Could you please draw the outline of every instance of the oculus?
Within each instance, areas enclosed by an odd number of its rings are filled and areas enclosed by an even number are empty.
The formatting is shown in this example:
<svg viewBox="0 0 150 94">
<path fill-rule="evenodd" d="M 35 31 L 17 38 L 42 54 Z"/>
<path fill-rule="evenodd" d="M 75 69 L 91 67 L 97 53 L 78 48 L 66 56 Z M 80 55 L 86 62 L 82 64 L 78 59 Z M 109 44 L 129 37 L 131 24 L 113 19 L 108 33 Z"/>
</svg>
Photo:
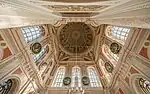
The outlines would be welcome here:
<svg viewBox="0 0 150 94">
<path fill-rule="evenodd" d="M 31 44 L 31 49 L 34 54 L 36 54 L 40 53 L 42 49 L 42 45 L 40 43 L 36 42 L 37 43 Z"/>
<path fill-rule="evenodd" d="M 83 53 L 89 51 L 89 48 L 90 50 L 93 42 L 93 33 L 91 29 L 87 24 L 80 22 L 71 22 L 69 23 L 68 23 L 64 26 L 62 28 L 60 32 L 59 33 L 59 39 L 61 47 L 63 50 L 69 53 L 74 53 L 72 54 L 79 53 Z"/>
<path fill-rule="evenodd" d="M 68 84 L 69 86 L 71 82 L 71 78 L 69 77 L 65 77 L 63 80 L 63 84 L 67 86 Z"/>
<path fill-rule="evenodd" d="M 90 81 L 88 77 L 87 76 L 83 76 L 85 77 L 82 77 L 82 81 L 83 85 L 89 85 L 90 83 Z"/>
<path fill-rule="evenodd" d="M 112 72 L 114 68 L 112 64 L 108 62 L 106 62 L 105 64 L 105 68 L 109 73 L 113 73 Z"/>
<path fill-rule="evenodd" d="M 121 46 L 117 43 L 113 42 L 112 44 L 111 42 L 110 48 L 111 52 L 115 54 L 118 54 L 120 52 L 121 48 Z"/>
</svg>

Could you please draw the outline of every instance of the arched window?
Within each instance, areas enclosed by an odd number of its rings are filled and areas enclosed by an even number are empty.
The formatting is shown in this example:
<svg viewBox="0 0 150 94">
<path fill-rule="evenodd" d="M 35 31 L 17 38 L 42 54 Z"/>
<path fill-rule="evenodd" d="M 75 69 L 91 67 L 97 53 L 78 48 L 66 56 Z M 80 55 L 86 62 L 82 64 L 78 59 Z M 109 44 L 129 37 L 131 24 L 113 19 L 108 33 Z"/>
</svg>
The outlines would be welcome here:
<svg viewBox="0 0 150 94">
<path fill-rule="evenodd" d="M 119 60 L 119 56 L 117 54 L 113 54 L 107 45 L 104 44 L 102 47 L 102 51 L 103 53 L 110 62 L 115 66 L 116 65 L 118 60 Z"/>
<path fill-rule="evenodd" d="M 52 85 L 52 87 L 62 87 L 63 83 L 63 79 L 65 75 L 65 67 L 59 67 L 54 78 Z"/>
<path fill-rule="evenodd" d="M 81 71 L 79 67 L 73 67 L 72 70 L 72 87 L 81 87 Z"/>
<path fill-rule="evenodd" d="M 12 79 L 8 79 L 4 81 L 1 80 L 0 83 L 0 94 L 19 94 L 16 92 L 18 92 L 20 84 L 19 83 L 19 79 L 11 78 Z"/>
<path fill-rule="evenodd" d="M 2 85 L 0 82 L 0 94 L 6 94 L 10 93 L 10 91 L 12 87 L 13 82 L 11 81 L 13 80 L 9 79 L 7 81 L 2 83 Z"/>
<path fill-rule="evenodd" d="M 148 80 L 141 78 L 139 78 L 139 84 L 142 91 L 146 94 L 150 94 L 150 82 Z"/>
<path fill-rule="evenodd" d="M 44 72 L 48 65 L 45 61 L 44 63 L 40 64 L 39 68 L 39 72 L 41 76 L 43 72 Z"/>
<path fill-rule="evenodd" d="M 21 28 L 21 30 L 25 39 L 25 40 L 27 43 L 39 38 L 42 34 L 43 30 L 44 29 L 40 26 L 34 26 L 30 27 L 25 27 Z"/>
<path fill-rule="evenodd" d="M 96 68 L 90 67 L 87 68 L 89 78 L 90 80 L 91 87 L 100 87 L 101 86 L 99 78 L 97 73 L 95 69 Z"/>
<path fill-rule="evenodd" d="M 43 48 L 42 49 L 40 53 L 33 56 L 33 59 L 36 61 L 40 59 L 45 53 L 45 47 Z"/>
<path fill-rule="evenodd" d="M 111 38 L 122 44 L 124 44 L 125 40 L 126 41 L 128 34 L 130 30 L 130 28 L 117 26 L 108 26 L 106 30 L 106 35 Z"/>
</svg>

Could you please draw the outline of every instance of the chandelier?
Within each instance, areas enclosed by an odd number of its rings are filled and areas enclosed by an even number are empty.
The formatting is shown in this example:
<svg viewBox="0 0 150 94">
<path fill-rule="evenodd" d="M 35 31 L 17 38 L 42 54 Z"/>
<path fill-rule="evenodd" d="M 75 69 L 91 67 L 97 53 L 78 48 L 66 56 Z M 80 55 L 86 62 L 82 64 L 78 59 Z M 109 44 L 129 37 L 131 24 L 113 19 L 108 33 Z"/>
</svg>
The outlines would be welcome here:
<svg viewBox="0 0 150 94">
<path fill-rule="evenodd" d="M 81 87 L 72 87 L 70 88 L 69 89 L 69 94 L 84 94 L 85 92 L 85 90 Z"/>
</svg>

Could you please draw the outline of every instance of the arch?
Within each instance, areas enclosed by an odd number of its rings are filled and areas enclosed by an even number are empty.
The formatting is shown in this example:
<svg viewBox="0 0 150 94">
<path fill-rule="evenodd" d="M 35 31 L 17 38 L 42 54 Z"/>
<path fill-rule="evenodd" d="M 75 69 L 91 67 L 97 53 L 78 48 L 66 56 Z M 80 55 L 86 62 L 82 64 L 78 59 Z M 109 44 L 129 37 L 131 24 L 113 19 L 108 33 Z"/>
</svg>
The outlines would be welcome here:
<svg viewBox="0 0 150 94">
<path fill-rule="evenodd" d="M 80 67 L 76 66 L 72 68 L 72 87 L 81 87 L 81 71 Z"/>
<path fill-rule="evenodd" d="M 118 59 L 119 61 L 119 56 L 116 54 L 114 54 L 112 53 L 107 45 L 103 44 L 102 47 L 102 52 L 107 59 L 112 63 L 114 67 L 116 66 Z"/>
<path fill-rule="evenodd" d="M 19 81 L 16 79 L 12 78 L 11 81 L 12 79 L 12 87 L 9 93 L 7 94 L 16 94 L 17 91 L 18 93 L 19 87 Z"/>
<path fill-rule="evenodd" d="M 44 72 L 48 65 L 46 62 L 43 63 L 39 65 L 39 71 L 41 75 L 43 72 Z"/>
<path fill-rule="evenodd" d="M 91 87 L 98 87 L 102 86 L 97 73 L 94 67 L 89 66 L 88 68 L 87 66 L 88 77 L 89 75 L 90 83 Z"/>
<path fill-rule="evenodd" d="M 107 26 L 105 33 L 107 37 L 108 37 L 122 44 L 124 44 L 127 38 L 128 34 L 130 30 L 130 28 L 118 26 Z"/>
<path fill-rule="evenodd" d="M 149 91 L 147 92 L 144 91 L 142 87 L 141 87 L 139 82 L 141 78 L 149 82 L 150 84 L 150 80 L 147 79 L 150 79 L 142 75 L 138 74 L 139 75 L 133 75 L 131 78 L 131 82 L 130 80 L 131 87 L 132 87 L 134 91 L 132 91 L 136 94 L 149 94 L 150 93 L 150 85 L 149 88 L 148 87 Z"/>
<path fill-rule="evenodd" d="M 46 37 L 48 34 L 48 27 L 46 25 L 42 25 L 43 32 L 43 36 Z"/>
<path fill-rule="evenodd" d="M 52 87 L 62 87 L 63 85 L 63 79 L 65 75 L 66 68 L 63 66 L 62 66 L 58 68 L 54 78 L 53 80 Z"/>
<path fill-rule="evenodd" d="M 3 83 L 4 86 L 6 82 L 7 82 L 11 83 L 11 87 L 7 90 L 6 90 L 2 93 L 1 91 L 0 93 L 5 94 L 17 94 L 19 92 L 20 84 L 20 79 L 18 77 L 10 76 L 12 77 L 8 77 L 4 80 L 3 80 L 2 84 Z"/>
<path fill-rule="evenodd" d="M 45 35 L 45 31 L 43 27 L 44 26 L 30 26 L 26 27 L 22 27 L 21 30 L 21 31 L 23 34 L 25 41 L 28 43 L 37 39 L 40 38 L 40 37 Z"/>
</svg>

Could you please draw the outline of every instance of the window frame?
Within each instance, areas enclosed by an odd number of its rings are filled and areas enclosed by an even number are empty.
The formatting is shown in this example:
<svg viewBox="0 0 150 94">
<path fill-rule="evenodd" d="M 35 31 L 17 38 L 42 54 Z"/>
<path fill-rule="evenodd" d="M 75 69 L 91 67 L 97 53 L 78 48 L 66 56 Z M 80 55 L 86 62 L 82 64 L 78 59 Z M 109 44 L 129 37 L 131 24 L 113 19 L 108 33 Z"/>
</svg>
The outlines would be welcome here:
<svg viewBox="0 0 150 94">
<path fill-rule="evenodd" d="M 52 87 L 58 88 L 63 86 L 63 80 L 65 76 L 66 68 L 62 66 L 58 68 L 54 78 L 53 80 Z"/>
<path fill-rule="evenodd" d="M 97 73 L 94 67 L 88 67 L 87 70 L 90 81 L 91 88 L 92 87 L 101 87 L 101 83 Z"/>
<path fill-rule="evenodd" d="M 42 26 L 29 26 L 27 27 L 23 27 L 22 26 L 21 31 L 23 35 L 24 39 L 26 42 L 27 43 L 31 42 L 41 37 L 42 36 L 43 30 Z"/>
<path fill-rule="evenodd" d="M 115 26 L 110 26 L 110 25 L 106 27 L 106 36 L 124 45 L 125 42 L 127 38 L 129 33 L 131 30 L 129 27 Z"/>
<path fill-rule="evenodd" d="M 72 68 L 72 80 L 71 87 L 76 87 L 76 79 L 74 78 L 78 77 L 78 83 L 77 81 L 78 85 L 77 87 L 81 87 L 81 71 L 80 67 L 76 66 Z"/>
</svg>

